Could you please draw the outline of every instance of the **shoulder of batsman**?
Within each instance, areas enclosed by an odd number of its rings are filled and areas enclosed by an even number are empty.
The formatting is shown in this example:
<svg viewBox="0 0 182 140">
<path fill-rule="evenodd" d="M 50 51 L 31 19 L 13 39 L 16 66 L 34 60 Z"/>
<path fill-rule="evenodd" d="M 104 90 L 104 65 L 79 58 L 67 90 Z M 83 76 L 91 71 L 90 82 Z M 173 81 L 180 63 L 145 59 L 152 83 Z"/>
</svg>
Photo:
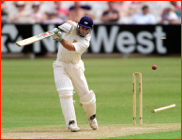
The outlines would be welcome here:
<svg viewBox="0 0 182 140">
<path fill-rule="evenodd" d="M 90 41 L 91 39 L 91 33 L 88 34 L 84 37 L 86 41 Z"/>
<path fill-rule="evenodd" d="M 87 36 L 85 38 L 86 41 L 90 41 L 91 39 L 91 35 Z"/>
</svg>

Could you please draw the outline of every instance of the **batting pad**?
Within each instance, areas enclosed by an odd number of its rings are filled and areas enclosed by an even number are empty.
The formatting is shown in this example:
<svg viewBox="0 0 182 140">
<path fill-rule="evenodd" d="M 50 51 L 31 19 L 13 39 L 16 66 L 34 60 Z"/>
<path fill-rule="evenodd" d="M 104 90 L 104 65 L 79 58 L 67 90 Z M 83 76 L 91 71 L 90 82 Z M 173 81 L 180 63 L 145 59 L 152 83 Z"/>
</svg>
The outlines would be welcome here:
<svg viewBox="0 0 182 140">
<path fill-rule="evenodd" d="M 64 115 L 66 126 L 69 127 L 69 122 L 70 120 L 74 120 L 77 125 L 76 117 L 75 112 L 75 111 L 73 103 L 73 98 L 72 94 L 73 96 L 73 91 L 59 91 L 60 102 L 62 110 L 63 115 Z M 68 93 L 69 92 L 71 93 Z"/>
<path fill-rule="evenodd" d="M 91 91 L 89 91 L 89 93 L 84 96 L 80 99 L 80 102 L 83 106 L 85 113 L 86 116 L 89 120 L 91 116 L 95 114 L 96 114 L 96 98 L 94 93 L 91 89 Z"/>
<path fill-rule="evenodd" d="M 73 92 L 73 88 L 71 80 L 68 78 L 61 78 L 57 80 L 55 80 L 56 86 L 58 93 L 59 91 L 72 90 Z"/>
</svg>

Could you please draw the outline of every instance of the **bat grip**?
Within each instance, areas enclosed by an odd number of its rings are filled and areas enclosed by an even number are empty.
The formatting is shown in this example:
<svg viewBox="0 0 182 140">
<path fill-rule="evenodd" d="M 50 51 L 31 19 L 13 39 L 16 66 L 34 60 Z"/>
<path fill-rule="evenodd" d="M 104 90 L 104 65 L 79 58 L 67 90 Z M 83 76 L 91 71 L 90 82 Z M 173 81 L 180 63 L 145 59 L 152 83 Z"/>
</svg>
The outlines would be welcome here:
<svg viewBox="0 0 182 140">
<path fill-rule="evenodd" d="M 53 31 L 56 35 L 59 31 L 63 31 L 60 29 L 56 29 L 58 30 Z"/>
</svg>

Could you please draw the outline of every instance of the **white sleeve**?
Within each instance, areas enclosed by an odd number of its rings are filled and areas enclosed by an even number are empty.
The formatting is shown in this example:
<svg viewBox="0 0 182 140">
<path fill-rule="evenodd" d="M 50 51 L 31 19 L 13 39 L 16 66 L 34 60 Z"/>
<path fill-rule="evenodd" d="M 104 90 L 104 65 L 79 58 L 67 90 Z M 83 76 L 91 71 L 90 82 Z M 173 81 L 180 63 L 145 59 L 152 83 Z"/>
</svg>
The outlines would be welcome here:
<svg viewBox="0 0 182 140">
<path fill-rule="evenodd" d="M 72 20 L 73 26 L 76 30 L 77 26 L 77 23 L 73 21 Z"/>
<path fill-rule="evenodd" d="M 67 33 L 71 33 L 74 27 L 68 23 L 64 23 L 61 25 L 57 27 L 63 31 L 63 32 Z"/>
<path fill-rule="evenodd" d="M 89 46 L 89 41 L 85 40 L 83 41 L 85 42 L 81 42 L 71 43 L 74 45 L 76 52 L 82 54 Z"/>
</svg>

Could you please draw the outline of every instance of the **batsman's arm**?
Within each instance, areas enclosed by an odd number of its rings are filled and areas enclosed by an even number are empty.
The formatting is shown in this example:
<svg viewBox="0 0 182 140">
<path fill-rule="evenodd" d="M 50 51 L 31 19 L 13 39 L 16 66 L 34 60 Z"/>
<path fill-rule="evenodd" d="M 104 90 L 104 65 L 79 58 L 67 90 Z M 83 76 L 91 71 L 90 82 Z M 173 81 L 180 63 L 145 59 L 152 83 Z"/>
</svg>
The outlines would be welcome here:
<svg viewBox="0 0 182 140">
<path fill-rule="evenodd" d="M 76 51 L 76 50 L 73 44 L 63 39 L 60 41 L 60 42 L 64 48 L 65 48 L 70 51 Z"/>
<path fill-rule="evenodd" d="M 73 24 L 71 20 L 68 20 L 68 21 L 57 27 L 61 30 L 61 32 L 67 33 L 71 33 L 74 29 L 74 28 Z"/>
<path fill-rule="evenodd" d="M 57 39 L 54 39 L 54 36 L 53 39 L 55 40 L 60 42 L 61 43 L 63 47 L 70 51 L 76 51 L 76 50 L 73 44 L 69 42 L 64 39 L 62 39 L 62 33 L 59 32 L 61 31 L 62 32 L 66 32 L 70 33 L 73 29 L 73 27 L 74 29 L 73 24 L 71 20 L 68 20 L 68 21 L 60 26 L 57 27 L 61 30 L 57 30 L 53 31 L 58 37 Z"/>
<path fill-rule="evenodd" d="M 53 28 L 53 32 L 56 33 L 52 36 L 54 40 L 59 41 L 62 45 L 63 47 L 70 51 L 75 51 L 76 50 L 73 44 L 69 42 L 62 38 L 62 32 L 58 31 L 58 30 L 56 27 L 54 30 Z"/>
</svg>

